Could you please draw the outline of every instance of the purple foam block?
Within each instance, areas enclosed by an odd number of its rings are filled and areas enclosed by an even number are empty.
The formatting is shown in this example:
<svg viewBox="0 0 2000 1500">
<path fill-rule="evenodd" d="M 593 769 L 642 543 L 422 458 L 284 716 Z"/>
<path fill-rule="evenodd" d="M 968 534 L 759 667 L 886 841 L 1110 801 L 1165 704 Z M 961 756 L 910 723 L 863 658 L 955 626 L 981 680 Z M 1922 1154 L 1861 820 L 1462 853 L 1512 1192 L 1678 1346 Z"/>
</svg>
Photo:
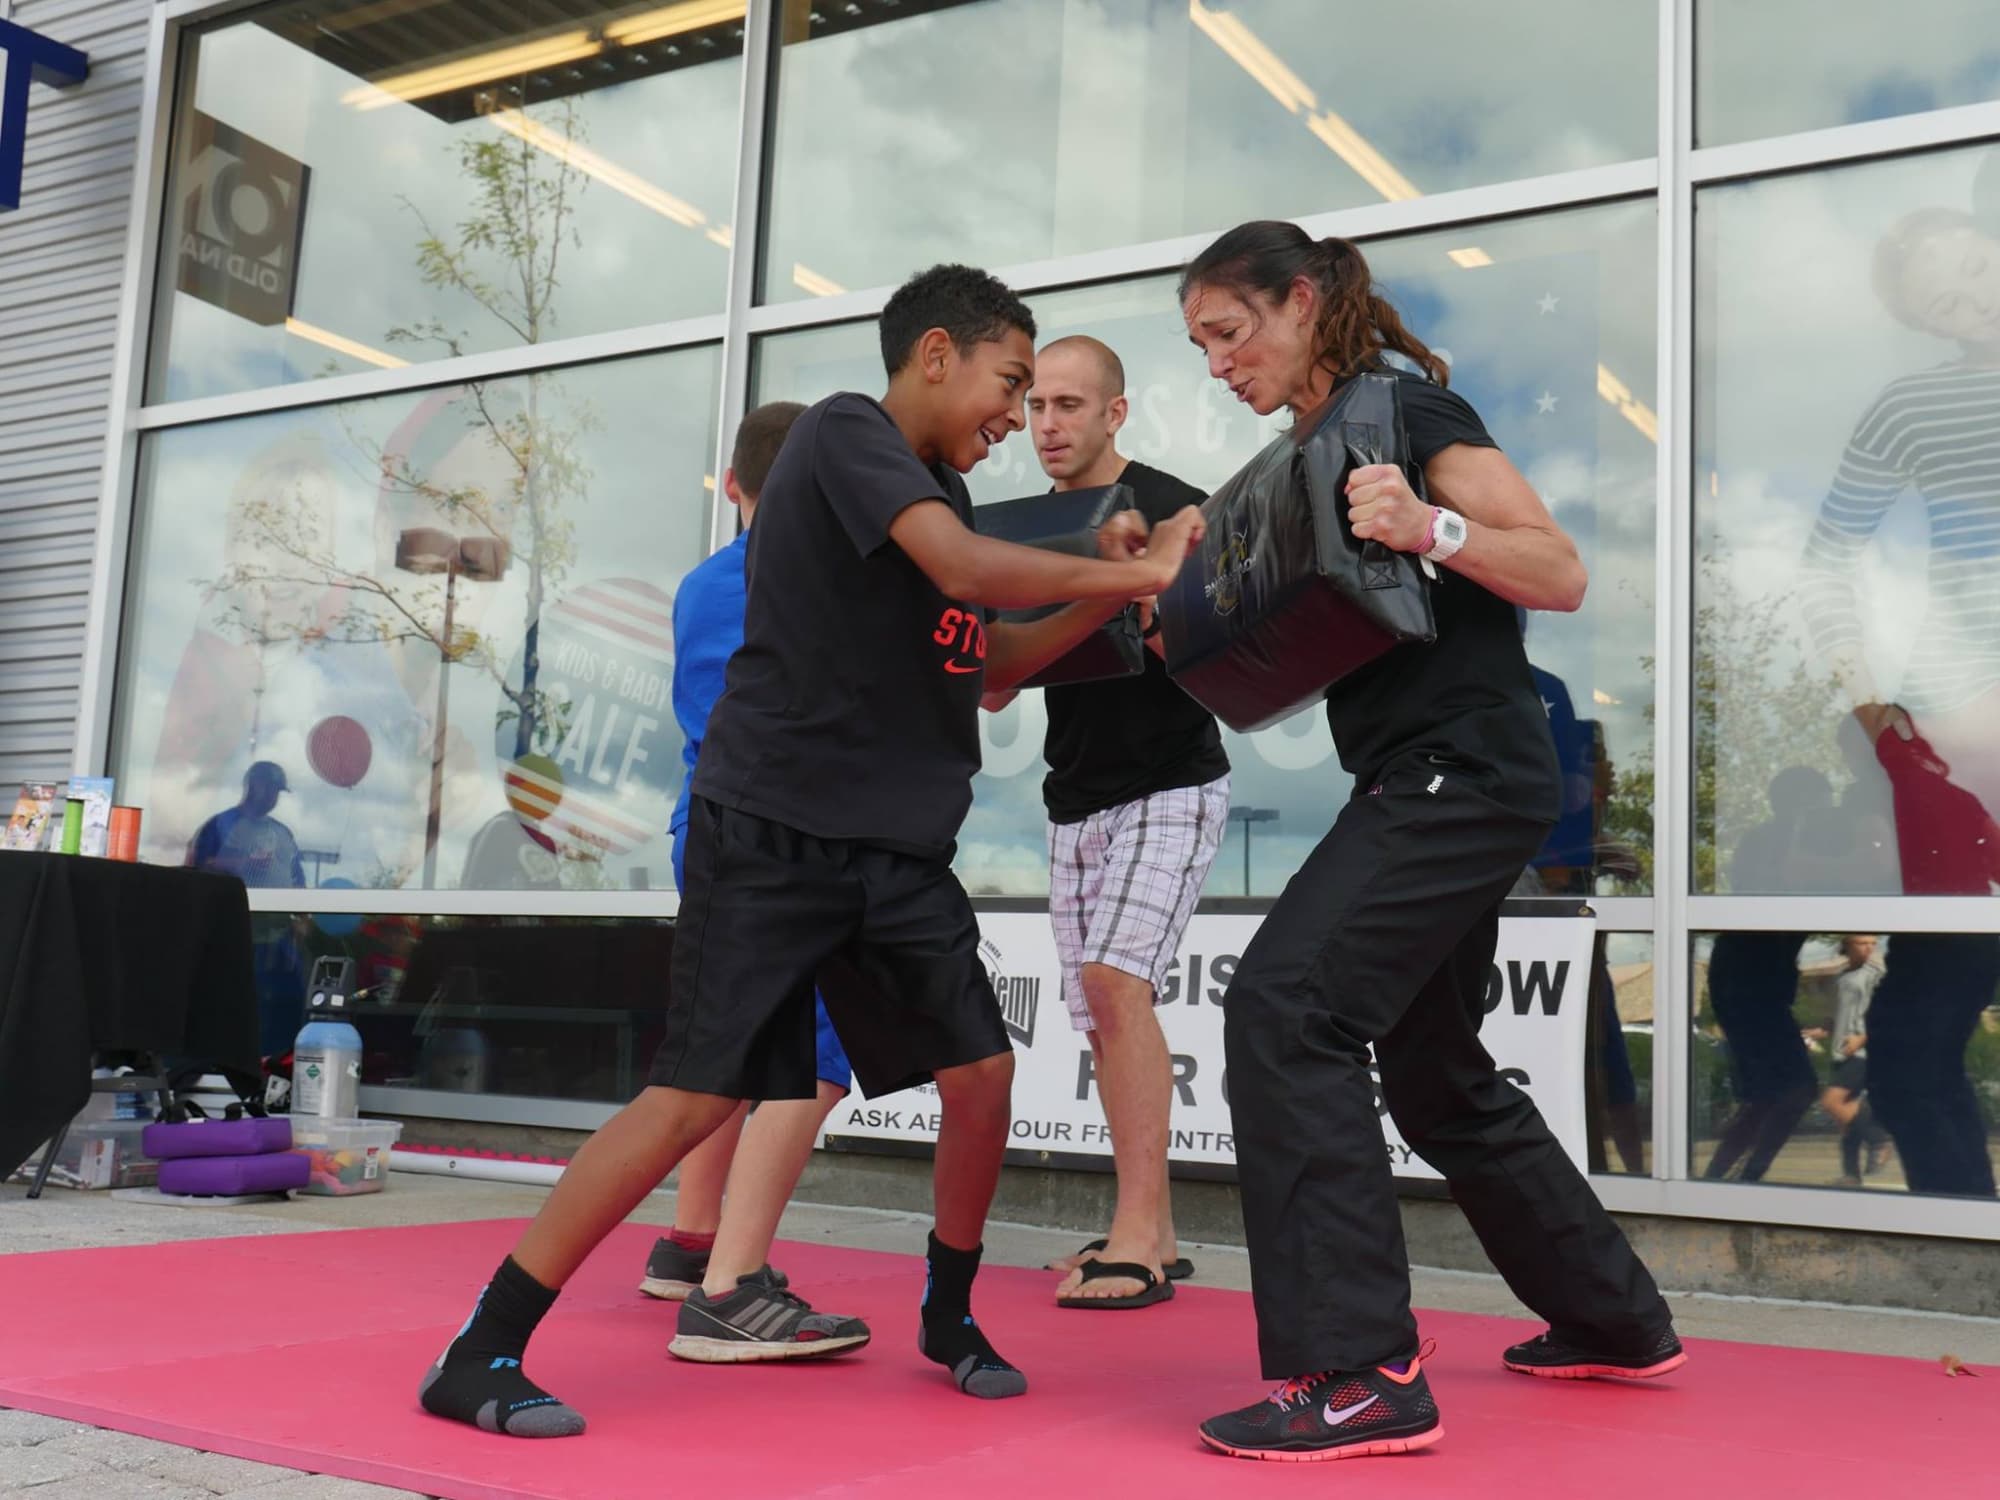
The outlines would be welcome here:
<svg viewBox="0 0 2000 1500">
<path fill-rule="evenodd" d="M 147 1157 L 163 1161 L 191 1157 L 251 1156 L 290 1151 L 293 1142 L 289 1118 L 244 1118 L 236 1120 L 217 1120 L 149 1125 L 142 1134 L 142 1149 Z"/>
<path fill-rule="evenodd" d="M 158 1187 L 162 1193 L 179 1195 L 228 1196 L 285 1191 L 305 1187 L 310 1177 L 310 1160 L 305 1154 L 284 1152 L 240 1157 L 192 1157 L 168 1160 L 161 1164 Z"/>
</svg>

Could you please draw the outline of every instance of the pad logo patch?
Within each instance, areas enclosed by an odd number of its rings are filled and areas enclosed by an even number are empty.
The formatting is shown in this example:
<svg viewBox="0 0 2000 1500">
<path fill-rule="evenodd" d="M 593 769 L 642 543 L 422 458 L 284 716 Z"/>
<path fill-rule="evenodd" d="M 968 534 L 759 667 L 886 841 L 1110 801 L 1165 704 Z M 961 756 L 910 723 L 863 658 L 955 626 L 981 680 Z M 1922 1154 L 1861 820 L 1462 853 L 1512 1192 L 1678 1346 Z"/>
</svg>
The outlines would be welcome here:
<svg viewBox="0 0 2000 1500">
<path fill-rule="evenodd" d="M 1204 592 L 1218 616 L 1226 616 L 1234 612 L 1241 601 L 1241 581 L 1249 566 L 1250 548 L 1241 532 L 1232 533 L 1227 543 L 1216 555 L 1214 576 L 1204 585 Z"/>
</svg>

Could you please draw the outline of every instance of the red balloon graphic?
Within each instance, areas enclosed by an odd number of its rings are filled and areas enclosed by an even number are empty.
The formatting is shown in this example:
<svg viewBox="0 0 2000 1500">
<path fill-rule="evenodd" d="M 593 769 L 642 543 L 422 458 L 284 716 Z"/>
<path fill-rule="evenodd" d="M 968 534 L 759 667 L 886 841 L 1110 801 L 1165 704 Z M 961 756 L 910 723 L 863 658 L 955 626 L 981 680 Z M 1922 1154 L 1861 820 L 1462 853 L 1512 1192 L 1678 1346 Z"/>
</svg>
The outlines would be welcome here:
<svg viewBox="0 0 2000 1500">
<path fill-rule="evenodd" d="M 308 760 L 315 773 L 331 786 L 350 789 L 364 778 L 372 762 L 372 745 L 366 730 L 358 721 L 343 715 L 334 715 L 321 720 L 310 732 L 307 743 Z"/>
</svg>

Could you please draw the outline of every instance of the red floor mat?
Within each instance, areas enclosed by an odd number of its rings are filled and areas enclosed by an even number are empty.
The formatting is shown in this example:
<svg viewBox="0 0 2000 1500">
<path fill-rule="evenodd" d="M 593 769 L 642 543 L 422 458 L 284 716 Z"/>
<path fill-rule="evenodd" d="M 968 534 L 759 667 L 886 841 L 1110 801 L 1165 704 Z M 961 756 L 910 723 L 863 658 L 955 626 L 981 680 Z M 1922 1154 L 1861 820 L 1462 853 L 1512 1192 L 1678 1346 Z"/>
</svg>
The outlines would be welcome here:
<svg viewBox="0 0 2000 1500">
<path fill-rule="evenodd" d="M 665 1357 L 676 1309 L 634 1291 L 654 1230 L 626 1226 L 587 1264 L 536 1340 L 530 1373 L 587 1414 L 592 1428 L 581 1440 L 505 1441 L 425 1417 L 413 1401 L 420 1374 L 452 1335 L 519 1226 L 493 1222 L 34 1254 L 0 1259 L 0 1403 L 253 1459 L 469 1500 L 654 1500 L 669 1494 L 728 1500 L 797 1496 L 1144 1500 L 1265 1494 L 1303 1484 L 1365 1485 L 1372 1496 L 1697 1499 L 1851 1493 L 1977 1495 L 1992 1484 L 1991 1430 L 2000 1413 L 2000 1380 L 1945 1379 L 1935 1363 L 1707 1342 L 1681 1373 L 1649 1386 L 1533 1381 L 1500 1370 L 1498 1349 L 1532 1329 L 1493 1318 L 1427 1313 L 1422 1328 L 1440 1346 L 1430 1368 L 1448 1436 L 1423 1454 L 1327 1466 L 1246 1464 L 1206 1453 L 1193 1438 L 1197 1420 L 1258 1394 L 1248 1297 L 1183 1283 L 1173 1304 L 1126 1315 L 1075 1315 L 1052 1307 L 1050 1273 L 988 1269 L 976 1308 L 998 1347 L 1031 1375 L 1029 1396 L 999 1403 L 967 1399 L 913 1350 L 920 1271 L 916 1259 L 787 1243 L 776 1259 L 818 1307 L 869 1319 L 877 1338 L 860 1356 L 820 1365 L 699 1367 Z"/>
</svg>

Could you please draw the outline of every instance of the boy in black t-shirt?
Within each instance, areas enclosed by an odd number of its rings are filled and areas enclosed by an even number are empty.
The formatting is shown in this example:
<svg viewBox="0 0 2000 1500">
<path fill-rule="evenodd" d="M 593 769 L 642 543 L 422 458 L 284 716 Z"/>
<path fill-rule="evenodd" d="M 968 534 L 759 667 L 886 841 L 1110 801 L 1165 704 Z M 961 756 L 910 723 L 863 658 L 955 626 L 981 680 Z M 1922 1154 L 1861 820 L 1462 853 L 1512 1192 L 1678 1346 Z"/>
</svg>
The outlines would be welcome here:
<svg viewBox="0 0 2000 1500">
<path fill-rule="evenodd" d="M 872 1096 L 935 1078 L 943 1113 L 919 1349 L 976 1397 L 1020 1395 L 1027 1381 L 988 1344 L 970 1313 L 970 1292 L 1009 1125 L 1013 1056 L 978 951 L 974 915 L 948 864 L 979 762 L 976 711 L 984 683 L 1009 687 L 1079 642 L 1127 601 L 1165 588 L 1202 530 L 1191 508 L 1150 532 L 1130 514 L 1106 523 L 1099 561 L 1010 545 L 972 533 L 963 474 L 1023 423 L 1022 400 L 1033 375 L 1033 319 L 1016 295 L 984 272 L 948 265 L 917 275 L 890 299 L 879 324 L 890 389 L 881 402 L 843 393 L 799 416 L 766 482 L 749 544 L 744 645 L 734 655 L 695 770 L 669 1008 L 649 1087 L 586 1143 L 423 1384 L 420 1400 L 431 1413 L 513 1436 L 554 1437 L 582 1432 L 583 1417 L 531 1383 L 520 1368 L 530 1334 L 585 1256 L 742 1100 L 813 1096 L 815 979 L 864 1090 Z M 759 1338 L 793 1337 L 804 1351 L 838 1325 L 774 1282 L 757 1288 L 742 1316 Z M 988 622 L 991 610 L 1088 600 L 1024 626 Z"/>
<path fill-rule="evenodd" d="M 1158 652 L 1158 631 L 1148 627 L 1154 652 L 1136 677 L 1046 688 L 1045 797 L 1049 818 L 1050 914 L 1062 967 L 1063 997 L 1074 1027 L 1088 1038 L 1118 1167 L 1118 1196 L 1108 1235 L 1051 1268 L 1068 1273 L 1055 1294 L 1061 1307 L 1130 1309 L 1165 1301 L 1193 1267 L 1179 1256 L 1166 1169 L 1173 1065 L 1154 1009 L 1227 825 L 1230 768 L 1214 717 L 1172 681 Z M 1127 414 L 1123 363 L 1101 340 L 1073 335 L 1043 347 L 1029 399 L 1030 429 L 1042 467 L 1060 492 L 1122 482 L 1134 490 L 1141 515 L 1162 520 L 1205 496 L 1169 474 L 1123 457 L 1115 441 Z M 992 708 L 1012 695 L 990 694 Z"/>
</svg>

